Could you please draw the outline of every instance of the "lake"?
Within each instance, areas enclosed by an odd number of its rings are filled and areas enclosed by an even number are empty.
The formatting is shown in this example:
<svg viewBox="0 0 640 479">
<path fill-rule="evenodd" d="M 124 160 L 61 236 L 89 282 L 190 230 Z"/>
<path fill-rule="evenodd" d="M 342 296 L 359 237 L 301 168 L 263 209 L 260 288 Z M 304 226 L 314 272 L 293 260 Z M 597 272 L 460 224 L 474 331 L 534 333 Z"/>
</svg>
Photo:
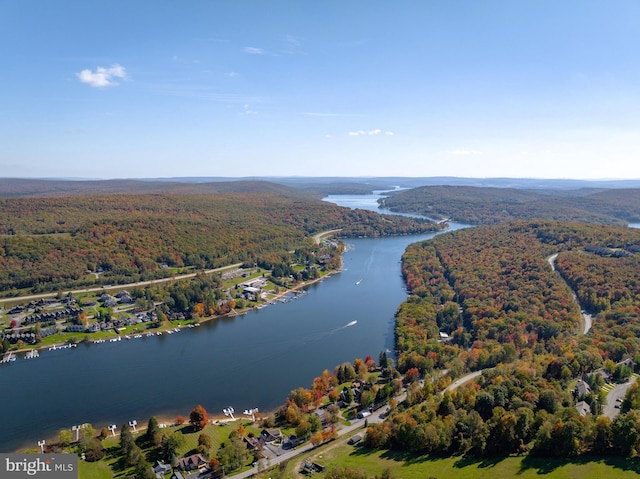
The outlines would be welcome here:
<svg viewBox="0 0 640 479">
<path fill-rule="evenodd" d="M 343 271 L 308 287 L 307 294 L 287 302 L 279 302 L 241 316 L 210 321 L 197 328 L 186 328 L 175 334 L 86 345 L 81 343 L 77 348 L 42 352 L 39 358 L 0 365 L 2 425 L 0 429 L 0 451 L 7 452 L 24 447 L 37 448 L 37 441 L 55 436 L 60 429 L 87 422 L 98 429 L 110 424 L 120 425 L 135 418 L 142 425 L 152 415 L 174 418 L 178 415 L 187 417 L 196 404 L 202 404 L 211 416 L 221 416 L 223 408 L 233 407 L 240 416 L 243 410 L 256 407 L 263 411 L 273 410 L 282 404 L 289 392 L 299 386 L 310 387 L 313 378 L 343 362 L 371 355 L 376 361 L 381 350 L 393 350 L 393 326 L 395 310 L 406 297 L 400 267 L 401 254 L 410 243 L 434 237 L 428 235 L 346 240 L 347 250 L 343 256 Z M 338 204 L 342 198 L 356 207 L 375 209 L 378 195 L 331 197 Z M 451 225 L 455 230 L 463 225 Z"/>
</svg>

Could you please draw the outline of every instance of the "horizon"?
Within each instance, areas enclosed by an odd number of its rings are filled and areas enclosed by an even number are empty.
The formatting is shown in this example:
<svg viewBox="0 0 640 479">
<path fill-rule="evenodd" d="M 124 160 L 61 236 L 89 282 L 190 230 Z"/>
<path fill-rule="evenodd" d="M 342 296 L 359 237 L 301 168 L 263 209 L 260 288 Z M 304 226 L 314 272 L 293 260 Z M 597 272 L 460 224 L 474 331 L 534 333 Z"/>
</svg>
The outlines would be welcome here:
<svg viewBox="0 0 640 479">
<path fill-rule="evenodd" d="M 285 2 L 192 2 L 187 5 L 162 2 L 153 5 L 116 0 L 101 5 L 72 0 L 54 4 L 37 0 L 6 0 L 0 8 L 6 26 L 0 32 L 3 45 L 11 45 L 0 82 L 4 115 L 0 120 L 0 175 L 13 178 L 93 178 L 108 179 L 199 177 L 325 177 L 334 172 L 340 177 L 440 177 L 602 180 L 640 178 L 640 117 L 640 70 L 634 49 L 640 25 L 640 3 L 622 0 L 613 8 L 594 0 L 558 2 L 533 0 L 514 2 L 457 0 L 445 3 L 406 1 L 391 5 L 381 0 L 308 4 Z"/>
<path fill-rule="evenodd" d="M 536 177 L 526 176 L 520 177 L 498 176 L 485 176 L 487 177 L 445 175 L 427 176 L 384 175 L 376 176 L 333 176 L 319 175 L 315 176 L 295 175 L 289 176 L 285 175 L 235 176 L 214 176 L 204 175 L 202 176 L 179 176 L 137 177 L 34 177 L 0 176 L 0 180 L 9 180 L 13 179 L 20 180 L 63 181 L 158 181 L 181 180 L 208 180 L 212 182 L 223 181 L 265 181 L 281 179 L 302 180 L 306 179 L 323 180 L 374 180 L 378 179 L 421 180 L 450 180 L 507 181 L 511 180 L 518 181 L 531 181 L 554 182 L 558 181 L 579 182 L 640 182 L 640 177 L 634 178 L 613 177 L 607 178 L 551 177 Z"/>
</svg>

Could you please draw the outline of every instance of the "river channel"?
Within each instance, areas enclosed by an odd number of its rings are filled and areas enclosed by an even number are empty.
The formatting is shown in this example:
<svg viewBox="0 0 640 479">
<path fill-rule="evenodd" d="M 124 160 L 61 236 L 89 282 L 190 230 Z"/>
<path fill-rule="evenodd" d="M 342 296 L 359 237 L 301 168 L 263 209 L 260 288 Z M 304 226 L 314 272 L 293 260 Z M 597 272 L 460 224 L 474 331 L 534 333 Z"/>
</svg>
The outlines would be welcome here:
<svg viewBox="0 0 640 479">
<path fill-rule="evenodd" d="M 98 429 L 110 424 L 120 425 L 135 418 L 141 425 L 152 415 L 167 417 L 186 416 L 199 403 L 212 415 L 222 415 L 222 408 L 233 407 L 237 414 L 251 407 L 266 411 L 277 409 L 291 390 L 299 386 L 310 387 L 313 377 L 343 362 L 370 355 L 377 359 L 380 351 L 393 349 L 393 322 L 396 309 L 406 296 L 400 269 L 400 257 L 410 243 L 431 238 L 431 234 L 388 238 L 346 240 L 348 248 L 343 257 L 343 271 L 308 287 L 305 295 L 236 317 L 219 319 L 169 335 L 85 345 L 72 349 L 42 351 L 40 357 L 0 365 L 2 423 L 0 427 L 0 452 L 7 452 L 26 447 L 36 448 L 38 440 L 52 438 L 61 429 L 88 422 Z M 328 200 L 345 206 L 375 209 L 378 195 L 332 196 Z M 455 230 L 463 225 L 451 225 Z"/>
</svg>

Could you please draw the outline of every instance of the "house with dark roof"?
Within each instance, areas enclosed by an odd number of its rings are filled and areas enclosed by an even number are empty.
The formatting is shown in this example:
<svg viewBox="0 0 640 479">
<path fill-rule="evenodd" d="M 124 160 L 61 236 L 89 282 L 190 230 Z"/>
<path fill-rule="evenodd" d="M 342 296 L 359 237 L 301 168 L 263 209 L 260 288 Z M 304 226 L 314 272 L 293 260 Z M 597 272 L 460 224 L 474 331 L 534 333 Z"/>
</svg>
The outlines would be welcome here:
<svg viewBox="0 0 640 479">
<path fill-rule="evenodd" d="M 579 412 L 580 416 L 586 416 L 586 415 L 591 413 L 591 409 L 589 404 L 584 401 L 580 401 L 576 404 L 575 409 Z"/>
<path fill-rule="evenodd" d="M 157 461 L 156 465 L 152 468 L 155 475 L 156 475 L 157 479 L 163 479 L 165 475 L 166 475 L 172 472 L 172 466 L 161 461 Z"/>
<path fill-rule="evenodd" d="M 260 434 L 260 436 L 264 441 L 266 443 L 271 443 L 277 440 L 282 438 L 282 434 L 280 430 L 281 429 L 263 429 Z"/>
<path fill-rule="evenodd" d="M 591 393 L 591 389 L 589 385 L 584 381 L 581 379 L 577 381 L 576 387 L 574 393 L 576 397 L 577 398 L 578 398 L 589 395 Z"/>
<path fill-rule="evenodd" d="M 181 470 L 185 471 L 189 471 L 194 470 L 207 465 L 207 462 L 201 454 L 193 454 L 193 455 L 181 458 L 179 461 L 178 466 Z"/>
</svg>

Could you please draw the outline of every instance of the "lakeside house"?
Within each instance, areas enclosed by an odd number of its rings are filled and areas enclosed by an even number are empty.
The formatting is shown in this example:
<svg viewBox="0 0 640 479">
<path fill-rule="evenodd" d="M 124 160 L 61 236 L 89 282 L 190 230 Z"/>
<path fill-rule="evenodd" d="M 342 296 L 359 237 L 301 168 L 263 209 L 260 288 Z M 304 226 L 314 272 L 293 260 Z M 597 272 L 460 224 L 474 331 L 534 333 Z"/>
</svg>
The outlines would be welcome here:
<svg viewBox="0 0 640 479">
<path fill-rule="evenodd" d="M 163 479 L 165 475 L 166 475 L 172 472 L 172 468 L 170 464 L 166 464 L 162 461 L 157 461 L 156 465 L 152 468 L 153 471 L 156 476 L 157 479 Z"/>
<path fill-rule="evenodd" d="M 201 454 L 194 454 L 189 456 L 181 458 L 179 461 L 178 466 L 181 470 L 185 471 L 189 471 L 206 467 L 207 462 Z"/>
<path fill-rule="evenodd" d="M 282 438 L 282 434 L 280 429 L 263 429 L 260 434 L 260 436 L 264 441 L 266 443 L 272 443 Z"/>
</svg>

